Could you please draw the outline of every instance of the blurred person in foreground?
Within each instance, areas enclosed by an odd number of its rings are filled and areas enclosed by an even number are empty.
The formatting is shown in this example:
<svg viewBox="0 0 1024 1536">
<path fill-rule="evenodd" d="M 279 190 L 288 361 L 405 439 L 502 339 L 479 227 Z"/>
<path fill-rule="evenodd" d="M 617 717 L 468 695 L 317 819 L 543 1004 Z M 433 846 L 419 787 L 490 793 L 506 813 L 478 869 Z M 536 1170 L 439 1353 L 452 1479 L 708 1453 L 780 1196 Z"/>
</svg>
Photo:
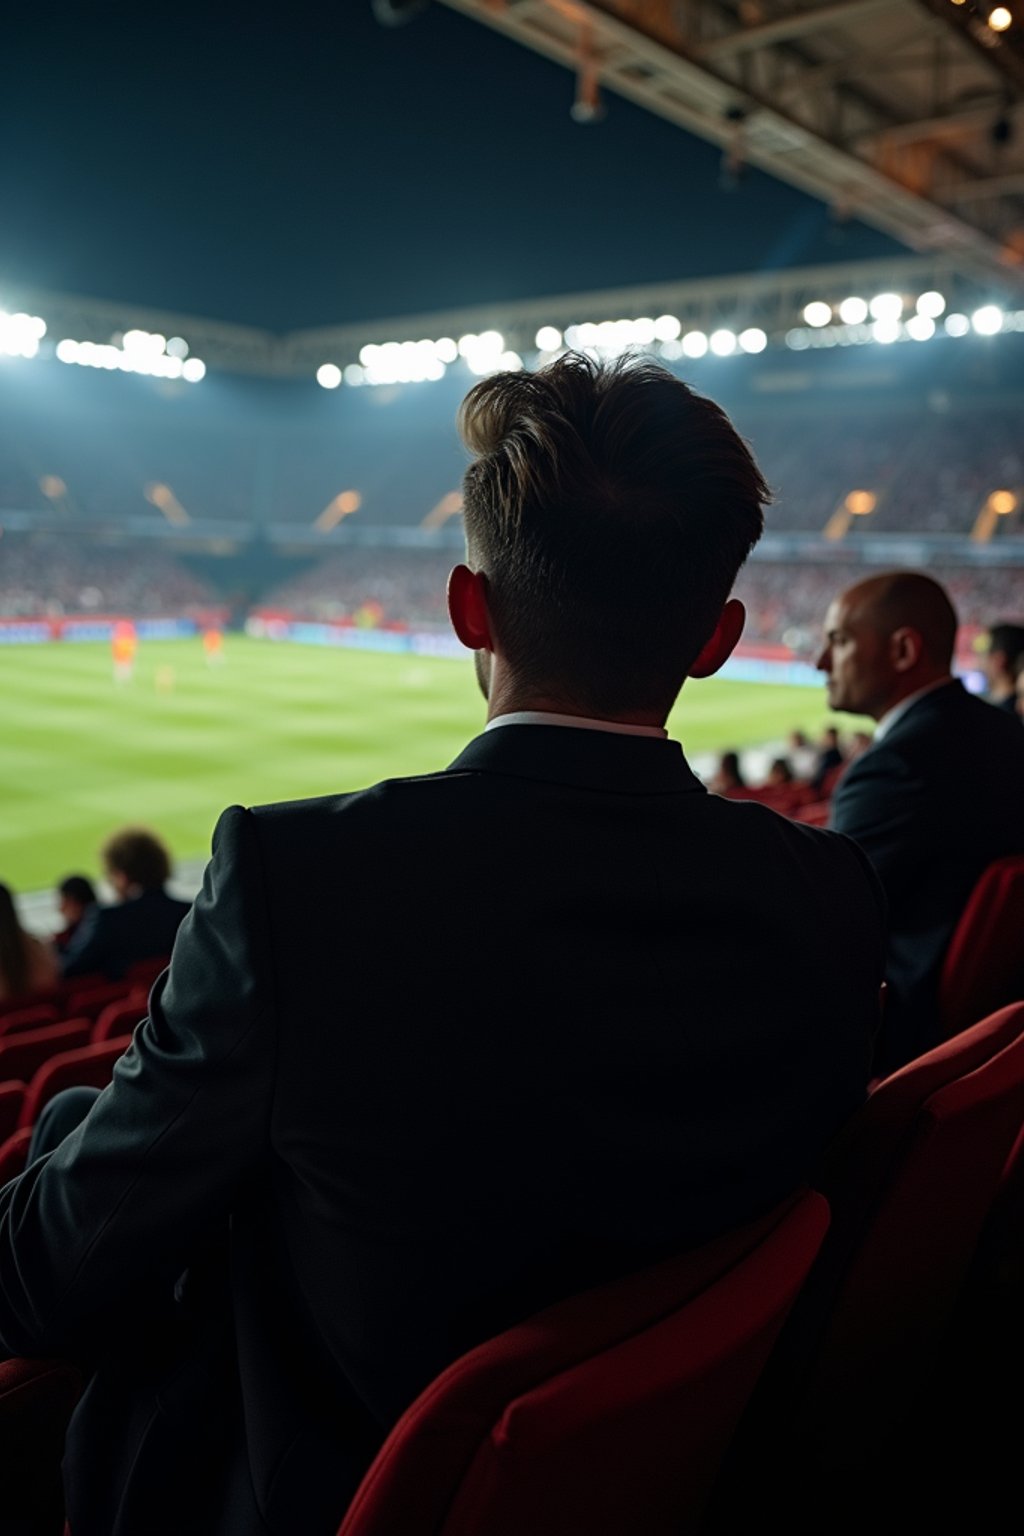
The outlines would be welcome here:
<svg viewBox="0 0 1024 1536">
<path fill-rule="evenodd" d="M 464 401 L 466 559 L 449 576 L 451 623 L 475 658 L 488 724 L 446 770 L 333 797 L 223 813 L 205 882 L 129 1050 L 83 1124 L 0 1194 L 0 1340 L 17 1353 L 85 1355 L 99 1365 L 71 1427 L 65 1469 L 74 1536 L 269 1533 L 332 1536 L 368 1462 L 401 1412 L 455 1356 L 554 1301 L 686 1249 L 769 1209 L 809 1177 L 826 1143 L 863 1099 L 884 960 L 881 890 L 855 843 L 706 793 L 664 725 L 683 680 L 715 672 L 739 638 L 744 612 L 729 591 L 762 526 L 766 487 L 747 449 L 721 410 L 653 363 L 603 367 L 571 354 L 540 372 L 491 375 Z"/>
<path fill-rule="evenodd" d="M 986 699 L 991 704 L 1013 714 L 1017 713 L 1017 679 L 1024 666 L 1024 626 L 1012 623 L 1000 623 L 989 628 L 981 661 L 987 684 Z"/>
<path fill-rule="evenodd" d="M 95 888 L 87 877 L 80 875 L 71 875 L 62 880 L 58 885 L 56 893 L 58 909 L 64 922 L 64 928 L 54 935 L 54 945 L 60 954 L 65 953 L 80 930 L 83 922 L 91 919 L 93 910 L 98 904 Z"/>
<path fill-rule="evenodd" d="M 169 895 L 165 889 L 173 871 L 166 846 L 155 834 L 145 828 L 127 827 L 113 834 L 102 847 L 101 856 L 106 876 L 118 896 L 118 904 L 106 907 L 95 905 L 83 920 L 63 957 L 63 974 L 67 978 L 96 973 L 117 981 L 136 962 L 170 955 L 178 928 L 190 905 Z"/>
<path fill-rule="evenodd" d="M 967 692 L 951 670 L 958 619 L 945 589 L 930 577 L 909 570 L 872 576 L 848 589 L 829 607 L 818 668 L 826 673 L 829 708 L 868 715 L 878 722 L 872 745 L 852 762 L 834 792 L 830 826 L 853 837 L 870 856 L 888 895 L 890 932 L 885 1019 L 876 1066 L 890 1072 L 938 1043 L 937 986 L 945 949 L 977 879 L 992 860 L 1024 850 L 1024 737 L 1013 720 Z"/>
<path fill-rule="evenodd" d="M 60 979 L 59 965 L 53 948 L 25 930 L 20 923 L 12 892 L 6 885 L 0 883 L 0 1002 L 25 997 L 28 1002 L 33 996 L 51 990 Z"/>
</svg>

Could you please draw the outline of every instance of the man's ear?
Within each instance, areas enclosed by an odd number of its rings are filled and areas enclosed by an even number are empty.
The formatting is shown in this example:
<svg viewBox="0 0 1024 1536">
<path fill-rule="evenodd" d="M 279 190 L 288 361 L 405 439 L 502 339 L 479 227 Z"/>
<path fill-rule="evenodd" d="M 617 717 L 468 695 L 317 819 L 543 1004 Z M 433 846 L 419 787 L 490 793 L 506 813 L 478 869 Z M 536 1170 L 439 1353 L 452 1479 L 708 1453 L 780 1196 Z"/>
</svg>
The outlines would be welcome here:
<svg viewBox="0 0 1024 1536">
<path fill-rule="evenodd" d="M 480 572 L 474 572 L 462 563 L 454 567 L 448 578 L 447 591 L 448 612 L 457 637 L 463 645 L 472 650 L 493 650 L 486 594 L 486 577 Z"/>
<path fill-rule="evenodd" d="M 890 657 L 894 671 L 901 673 L 912 670 L 919 662 L 923 653 L 923 646 L 920 633 L 915 629 L 905 626 L 892 631 L 889 644 Z"/>
<path fill-rule="evenodd" d="M 733 597 L 725 604 L 712 634 L 689 669 L 688 676 L 692 678 L 708 677 L 718 671 L 731 654 L 738 642 L 742 633 L 746 617 L 744 604 Z"/>
</svg>

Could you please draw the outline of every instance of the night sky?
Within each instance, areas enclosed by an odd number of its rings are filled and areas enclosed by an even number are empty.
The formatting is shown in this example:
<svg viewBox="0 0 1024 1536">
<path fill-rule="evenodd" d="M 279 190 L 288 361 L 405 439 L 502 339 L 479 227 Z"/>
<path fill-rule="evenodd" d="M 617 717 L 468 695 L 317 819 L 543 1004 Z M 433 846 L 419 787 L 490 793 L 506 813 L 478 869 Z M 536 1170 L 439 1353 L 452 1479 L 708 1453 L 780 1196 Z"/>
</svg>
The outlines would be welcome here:
<svg viewBox="0 0 1024 1536">
<path fill-rule="evenodd" d="M 333 7 L 196 5 L 150 10 L 67 4 L 23 4 L 5 11 L 0 106 L 0 307 L 4 284 L 16 281 L 281 329 L 567 291 L 884 255 L 898 248 L 888 238 L 853 222 L 837 233 L 823 204 L 751 170 L 732 193 L 719 188 L 720 151 L 610 94 L 604 121 L 584 127 L 570 119 L 571 74 L 440 4 L 399 30 L 379 27 L 366 0 L 337 0 Z"/>
</svg>

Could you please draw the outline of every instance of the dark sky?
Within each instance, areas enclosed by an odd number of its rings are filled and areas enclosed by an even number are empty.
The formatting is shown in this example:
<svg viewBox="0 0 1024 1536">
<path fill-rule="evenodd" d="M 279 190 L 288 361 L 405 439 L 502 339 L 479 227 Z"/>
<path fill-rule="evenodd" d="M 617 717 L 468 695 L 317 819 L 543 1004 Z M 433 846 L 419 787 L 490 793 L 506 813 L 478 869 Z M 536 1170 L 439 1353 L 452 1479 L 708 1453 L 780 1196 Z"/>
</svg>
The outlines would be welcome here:
<svg viewBox="0 0 1024 1536">
<path fill-rule="evenodd" d="M 17 281 L 283 329 L 573 290 L 881 255 L 897 248 L 888 238 L 851 222 L 837 239 L 825 206 L 754 171 L 731 193 L 719 189 L 720 151 L 610 94 L 604 121 L 583 127 L 570 120 L 571 74 L 440 4 L 399 30 L 380 27 L 365 0 L 340 0 L 320 9 L 303 0 L 273 8 L 214 4 L 119 8 L 29 1 L 5 12 L 0 103 L 0 284 Z"/>
</svg>

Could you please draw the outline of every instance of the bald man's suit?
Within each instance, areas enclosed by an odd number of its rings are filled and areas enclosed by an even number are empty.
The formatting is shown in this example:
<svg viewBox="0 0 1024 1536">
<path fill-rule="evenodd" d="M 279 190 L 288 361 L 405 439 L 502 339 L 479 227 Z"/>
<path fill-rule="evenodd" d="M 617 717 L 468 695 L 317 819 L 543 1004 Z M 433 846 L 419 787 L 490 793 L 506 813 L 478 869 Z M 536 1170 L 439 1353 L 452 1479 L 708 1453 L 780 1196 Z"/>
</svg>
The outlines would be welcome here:
<svg viewBox="0 0 1024 1536">
<path fill-rule="evenodd" d="M 917 699 L 883 738 L 853 762 L 836 788 L 830 825 L 854 838 L 867 853 L 879 875 L 888 897 L 890 938 L 885 1017 L 876 1063 L 878 1071 L 890 1071 L 938 1043 L 937 987 L 945 949 L 977 879 L 989 863 L 1005 855 L 1024 852 L 1024 733 L 1018 720 L 970 694 L 955 680 Z"/>
</svg>

